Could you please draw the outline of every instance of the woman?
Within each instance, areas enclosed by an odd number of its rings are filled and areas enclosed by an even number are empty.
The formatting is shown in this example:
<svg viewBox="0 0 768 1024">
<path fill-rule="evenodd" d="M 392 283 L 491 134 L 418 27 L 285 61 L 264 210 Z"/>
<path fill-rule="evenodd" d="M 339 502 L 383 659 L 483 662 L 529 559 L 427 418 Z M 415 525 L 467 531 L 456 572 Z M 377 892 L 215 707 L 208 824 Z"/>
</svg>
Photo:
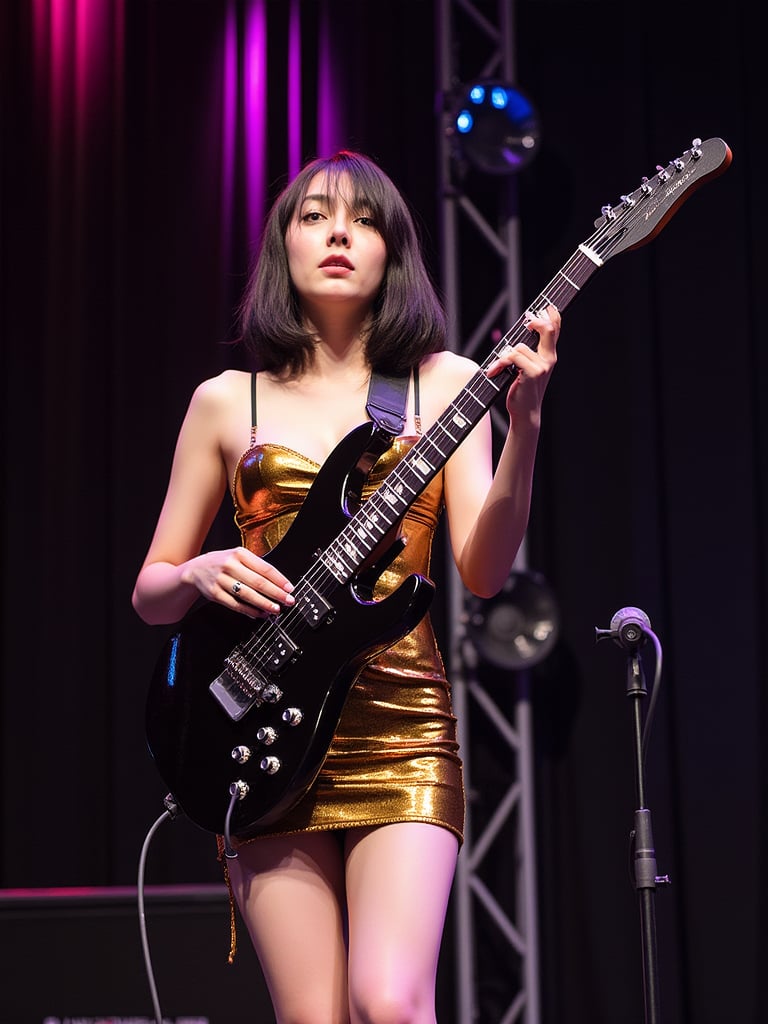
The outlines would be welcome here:
<svg viewBox="0 0 768 1024">
<path fill-rule="evenodd" d="M 340 440 L 364 420 L 371 373 L 410 374 L 405 429 L 374 466 L 362 497 L 368 496 L 478 371 L 473 360 L 445 350 L 445 318 L 425 268 L 409 208 L 389 178 L 369 157 L 345 151 L 309 164 L 281 194 L 270 213 L 242 309 L 243 337 L 259 372 L 226 371 L 196 388 L 178 438 L 167 495 L 133 595 L 134 608 L 148 624 L 178 621 L 200 596 L 255 619 L 290 609 L 294 582 L 262 557 L 284 536 L 320 467 Z M 464 821 L 462 774 L 449 688 L 428 615 L 411 632 L 365 666 L 348 697 L 319 776 L 296 806 L 258 837 L 233 843 L 235 855 L 226 861 L 229 883 L 258 955 L 279 1024 L 434 1024 L 438 954 Z M 527 526 L 542 399 L 556 360 L 560 315 L 553 306 L 529 319 L 540 343 L 507 348 L 488 371 L 490 377 L 507 364 L 519 370 L 505 397 L 510 427 L 494 473 L 490 419 L 485 415 L 408 509 L 401 528 L 408 543 L 379 579 L 374 597 L 390 592 L 406 574 L 428 574 L 432 538 L 442 509 L 446 509 L 451 547 L 462 583 L 477 596 L 491 597 L 504 585 Z M 229 488 L 243 544 L 233 549 L 201 552 L 208 531 Z"/>
</svg>

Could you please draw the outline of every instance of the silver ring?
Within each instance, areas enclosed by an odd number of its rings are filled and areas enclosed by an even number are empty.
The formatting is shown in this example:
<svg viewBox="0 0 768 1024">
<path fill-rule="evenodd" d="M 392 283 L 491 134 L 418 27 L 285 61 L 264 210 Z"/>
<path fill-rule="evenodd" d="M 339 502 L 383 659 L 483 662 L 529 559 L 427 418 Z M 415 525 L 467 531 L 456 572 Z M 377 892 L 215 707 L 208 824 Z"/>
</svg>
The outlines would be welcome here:
<svg viewBox="0 0 768 1024">
<path fill-rule="evenodd" d="M 243 584 L 239 581 L 235 580 L 232 585 L 232 591 L 236 596 L 241 589 Z"/>
</svg>

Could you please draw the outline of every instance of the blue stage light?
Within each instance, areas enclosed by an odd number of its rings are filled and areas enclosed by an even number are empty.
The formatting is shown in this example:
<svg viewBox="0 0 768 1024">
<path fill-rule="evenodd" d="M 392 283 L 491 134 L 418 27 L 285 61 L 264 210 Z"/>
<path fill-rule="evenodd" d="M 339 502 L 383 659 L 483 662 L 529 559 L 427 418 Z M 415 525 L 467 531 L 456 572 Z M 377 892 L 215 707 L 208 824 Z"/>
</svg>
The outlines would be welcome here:
<svg viewBox="0 0 768 1024">
<path fill-rule="evenodd" d="M 532 160 L 540 141 L 540 127 L 537 113 L 531 101 L 516 87 L 506 82 L 492 80 L 472 83 L 461 91 L 454 115 L 454 128 L 460 138 L 460 150 L 471 163 L 480 170 L 492 174 L 508 174 L 517 172 Z"/>
<path fill-rule="evenodd" d="M 507 107 L 509 100 L 509 90 L 496 85 L 491 91 L 491 103 L 493 107 L 500 110 Z"/>
<path fill-rule="evenodd" d="M 468 110 L 463 110 L 457 115 L 455 123 L 457 131 L 461 134 L 465 134 L 471 131 L 474 125 L 474 120 L 471 114 Z"/>
</svg>

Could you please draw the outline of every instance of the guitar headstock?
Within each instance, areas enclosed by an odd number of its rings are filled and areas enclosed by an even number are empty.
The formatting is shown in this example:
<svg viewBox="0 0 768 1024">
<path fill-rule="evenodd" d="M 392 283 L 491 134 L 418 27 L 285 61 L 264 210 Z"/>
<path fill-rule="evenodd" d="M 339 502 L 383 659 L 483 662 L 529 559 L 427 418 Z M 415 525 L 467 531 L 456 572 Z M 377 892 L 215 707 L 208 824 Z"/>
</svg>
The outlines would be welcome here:
<svg viewBox="0 0 768 1024">
<path fill-rule="evenodd" d="M 700 186 L 723 173 L 732 161 L 732 152 L 722 139 L 713 138 L 703 142 L 694 138 L 691 148 L 664 167 L 658 166 L 653 177 L 644 179 L 634 192 L 621 196 L 620 205 L 603 207 L 601 217 L 595 221 L 596 232 L 586 245 L 602 262 L 623 251 L 638 248 L 654 239 L 686 199 Z"/>
</svg>

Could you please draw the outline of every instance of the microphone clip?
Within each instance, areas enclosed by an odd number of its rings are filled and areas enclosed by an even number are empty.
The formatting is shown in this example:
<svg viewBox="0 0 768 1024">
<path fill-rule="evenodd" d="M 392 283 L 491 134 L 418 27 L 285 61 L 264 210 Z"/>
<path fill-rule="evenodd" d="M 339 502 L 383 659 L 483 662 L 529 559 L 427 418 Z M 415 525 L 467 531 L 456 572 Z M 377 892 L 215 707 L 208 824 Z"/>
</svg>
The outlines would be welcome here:
<svg viewBox="0 0 768 1024">
<path fill-rule="evenodd" d="M 636 653 L 645 642 L 651 627 L 650 620 L 644 611 L 635 607 L 626 607 L 616 612 L 611 621 L 609 630 L 596 628 L 596 642 L 605 639 L 612 639 L 621 647 L 632 654 Z"/>
</svg>

